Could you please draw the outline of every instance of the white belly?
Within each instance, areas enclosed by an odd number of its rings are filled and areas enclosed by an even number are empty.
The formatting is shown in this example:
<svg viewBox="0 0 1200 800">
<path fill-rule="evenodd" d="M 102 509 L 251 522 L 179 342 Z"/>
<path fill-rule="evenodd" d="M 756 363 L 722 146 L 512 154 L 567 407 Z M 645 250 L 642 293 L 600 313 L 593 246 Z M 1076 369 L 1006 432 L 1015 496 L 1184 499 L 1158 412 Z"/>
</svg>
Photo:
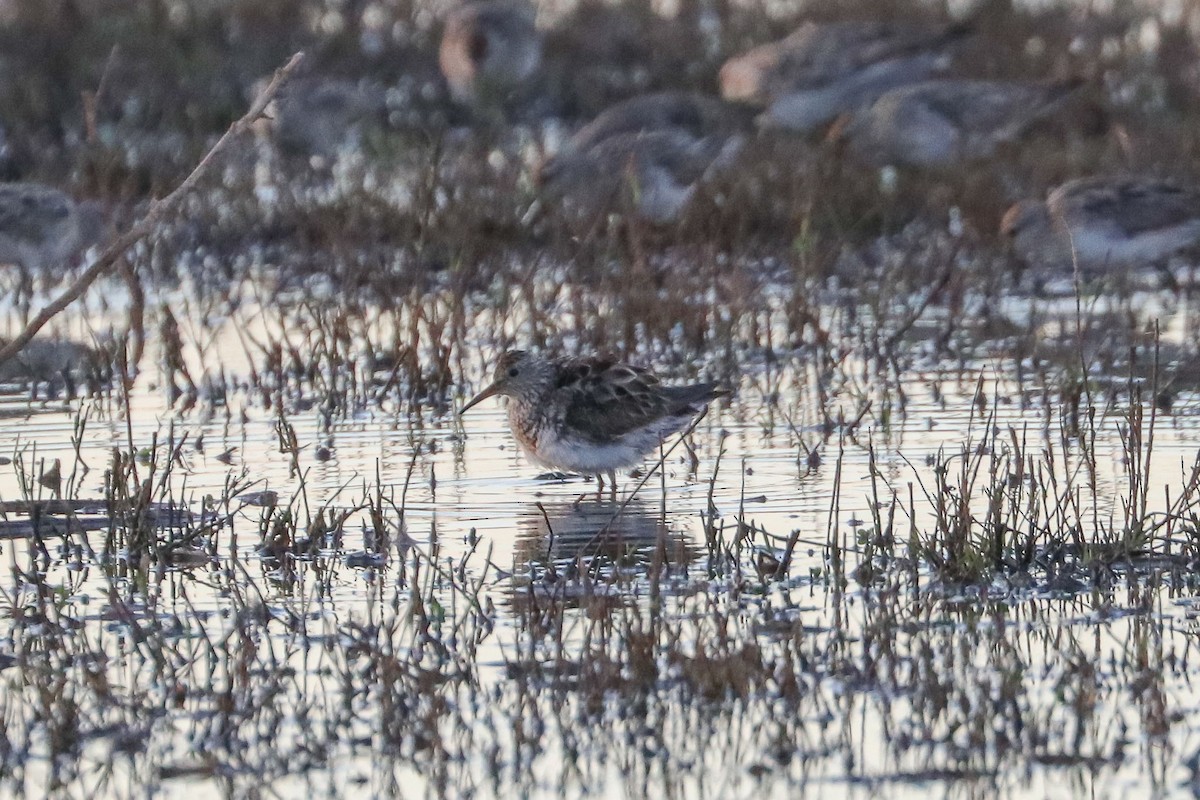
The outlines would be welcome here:
<svg viewBox="0 0 1200 800">
<path fill-rule="evenodd" d="M 523 444 L 523 448 L 531 460 L 540 466 L 586 474 L 597 474 L 638 465 L 647 456 L 656 458 L 661 440 L 680 430 L 690 421 L 690 417 L 670 417 L 653 426 L 636 430 L 608 442 L 598 443 L 576 437 L 556 437 L 546 433 L 539 436 L 536 450 Z"/>
<path fill-rule="evenodd" d="M 598 474 L 613 470 L 631 467 L 641 462 L 647 451 L 656 445 L 657 441 L 648 442 L 650 446 L 643 449 L 624 439 L 610 444 L 598 444 L 574 440 L 558 439 L 539 444 L 538 451 L 528 453 L 531 459 L 543 466 L 586 474 Z"/>
</svg>

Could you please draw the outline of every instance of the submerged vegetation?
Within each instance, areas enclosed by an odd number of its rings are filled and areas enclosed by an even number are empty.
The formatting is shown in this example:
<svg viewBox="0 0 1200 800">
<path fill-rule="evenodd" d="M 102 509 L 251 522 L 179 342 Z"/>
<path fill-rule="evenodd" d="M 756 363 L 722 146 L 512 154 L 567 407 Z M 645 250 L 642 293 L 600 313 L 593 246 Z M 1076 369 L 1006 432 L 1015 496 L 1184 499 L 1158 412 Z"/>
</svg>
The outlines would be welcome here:
<svg viewBox="0 0 1200 800">
<path fill-rule="evenodd" d="M 1176 14 L 979 3 L 964 59 L 986 78 L 1085 77 L 1106 117 L 1098 132 L 1048 130 L 983 164 L 932 173 L 860 165 L 834 140 L 764 132 L 667 227 L 612 213 L 582 224 L 539 202 L 534 172 L 570 131 L 615 101 L 645 90 L 713 90 L 721 62 L 810 18 L 953 16 L 942 4 L 818 2 L 799 10 L 765 3 L 544 4 L 546 84 L 504 123 L 453 104 L 436 68 L 442 7 L 420 1 L 0 1 L 0 158 L 9 177 L 50 183 L 106 205 L 124 228 L 181 181 L 295 50 L 308 55 L 268 117 L 226 151 L 176 210 L 0 374 L 0 795 L 343 794 L 450 796 L 793 796 L 798 793 L 978 796 L 1197 792 L 1193 653 L 1200 546 L 1200 355 L 1193 334 L 1194 263 L 1186 252 L 1158 270 L 1100 277 L 1024 275 L 998 234 L 1004 208 L 1067 179 L 1098 170 L 1196 175 L 1194 6 Z M 613 352 L 681 381 L 712 377 L 739 389 L 603 500 L 588 481 L 542 474 L 515 457 L 498 413 L 462 420 L 454 411 L 510 345 L 550 352 Z M 285 130 L 305 82 L 325 78 L 355 102 L 345 140 Z M 6 337 L 17 335 L 18 277 L 4 269 Z M 34 280 L 35 308 L 69 284 L 79 269 Z"/>
</svg>

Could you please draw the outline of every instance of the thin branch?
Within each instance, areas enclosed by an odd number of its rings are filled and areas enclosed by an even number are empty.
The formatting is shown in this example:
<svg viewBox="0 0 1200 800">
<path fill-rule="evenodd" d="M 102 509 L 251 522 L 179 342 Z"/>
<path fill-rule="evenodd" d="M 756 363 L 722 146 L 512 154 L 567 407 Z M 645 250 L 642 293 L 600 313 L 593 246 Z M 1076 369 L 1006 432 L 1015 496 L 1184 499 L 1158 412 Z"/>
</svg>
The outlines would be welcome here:
<svg viewBox="0 0 1200 800">
<path fill-rule="evenodd" d="M 166 197 L 153 201 L 145 214 L 132 227 L 109 244 L 97 259 L 66 291 L 43 308 L 19 335 L 0 348 L 0 364 L 4 363 L 20 352 L 51 319 L 84 294 L 97 278 L 111 269 L 130 247 L 153 232 L 166 216 L 174 211 L 184 197 L 191 191 L 231 140 L 245 132 L 262 114 L 282 84 L 292 75 L 304 58 L 304 54 L 298 51 L 284 66 L 277 70 L 268 86 L 260 93 L 244 116 L 233 123 L 184 180 Z"/>
<path fill-rule="evenodd" d="M 947 286 L 955 271 L 954 262 L 958 252 L 957 247 L 951 255 L 947 266 L 919 304 L 883 343 L 881 350 L 890 354 L 892 349 L 923 315 L 936 296 Z"/>
</svg>

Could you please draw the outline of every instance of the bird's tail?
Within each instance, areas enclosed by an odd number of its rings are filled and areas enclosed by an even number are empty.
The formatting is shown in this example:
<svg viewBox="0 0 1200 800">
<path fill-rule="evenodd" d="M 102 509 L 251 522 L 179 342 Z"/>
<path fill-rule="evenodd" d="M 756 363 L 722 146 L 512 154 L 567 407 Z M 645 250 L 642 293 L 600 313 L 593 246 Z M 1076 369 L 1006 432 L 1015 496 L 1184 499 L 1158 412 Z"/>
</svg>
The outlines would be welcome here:
<svg viewBox="0 0 1200 800">
<path fill-rule="evenodd" d="M 667 397 L 680 412 L 684 412 L 697 406 L 705 404 L 715 399 L 730 395 L 732 391 L 715 383 L 702 383 L 685 386 L 666 387 L 664 391 Z"/>
</svg>

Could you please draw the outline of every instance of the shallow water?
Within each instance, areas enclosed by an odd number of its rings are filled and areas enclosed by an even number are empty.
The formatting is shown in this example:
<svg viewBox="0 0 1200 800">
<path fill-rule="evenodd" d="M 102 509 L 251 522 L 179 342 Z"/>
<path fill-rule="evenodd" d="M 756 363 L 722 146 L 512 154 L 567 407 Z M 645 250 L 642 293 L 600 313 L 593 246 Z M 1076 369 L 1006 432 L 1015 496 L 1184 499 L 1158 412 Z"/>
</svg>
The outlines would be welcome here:
<svg viewBox="0 0 1200 800">
<path fill-rule="evenodd" d="M 125 403 L 118 388 L 97 399 L 36 401 L 10 394 L 2 407 L 0 501 L 55 495 L 36 479 L 59 459 L 65 495 L 102 499 L 114 449 L 139 455 L 131 485 L 152 476 L 155 499 L 223 523 L 194 550 L 153 563 L 125 550 L 116 560 L 99 557 L 106 526 L 42 554 L 21 539 L 5 542 L 4 656 L 25 665 L 2 668 L 6 794 L 51 784 L 59 790 L 226 796 L 260 791 L 457 796 L 787 796 L 836 790 L 856 796 L 1118 794 L 1189 790 L 1188 759 L 1200 746 L 1186 719 L 1197 705 L 1190 656 L 1196 629 L 1190 570 L 1180 570 L 1194 534 L 1185 509 L 1155 547 L 1166 567 L 1128 558 L 1088 569 L 1017 570 L 977 584 L 959 584 L 910 551 L 908 539 L 936 529 L 938 478 L 979 457 L 980 471 L 1015 468 L 1003 450 L 1020 440 L 1030 466 L 1070 477 L 1089 542 L 1120 528 L 1127 485 L 1128 398 L 1096 399 L 1094 474 L 1065 422 L 1063 397 L 998 354 L 967 363 L 919 355 L 897 382 L 907 401 L 891 410 L 869 367 L 845 364 L 831 403 L 853 411 L 867 398 L 879 404 L 858 426 L 825 427 L 803 350 L 783 360 L 746 358 L 735 398 L 713 409 L 681 446 L 645 481 L 624 475 L 618 499 L 597 498 L 593 482 L 540 476 L 515 450 L 498 401 L 467 414 L 355 400 L 347 413 L 329 413 L 315 384 L 300 380 L 266 408 L 250 374 L 263 360 L 246 341 L 273 333 L 301 341 L 316 322 L 312 304 L 290 308 L 291 331 L 244 303 L 189 351 L 192 378 L 221 373 L 228 388 L 171 405 L 153 338 Z M 1196 458 L 1198 403 L 1184 390 L 1154 425 L 1148 510 L 1167 510 Z M 314 517 L 348 513 L 342 535 L 293 554 L 290 544 L 259 549 L 285 508 L 309 532 Z M 108 311 L 94 310 L 60 322 L 61 330 L 102 330 Z M 794 533 L 794 559 L 781 582 L 761 578 L 782 553 Z M 198 306 L 180 288 L 154 298 L 180 310 Z M 875 511 L 894 515 L 889 544 L 880 544 Z M 982 481 L 970 494 L 977 523 L 987 505 Z M 198 320 L 176 310 L 181 328 L 198 330 Z M 476 387 L 485 377 L 472 366 L 465 377 Z"/>
<path fill-rule="evenodd" d="M 612 46 L 569 38 L 557 43 L 563 86 L 578 118 L 472 131 L 436 80 L 436 10 L 424 3 L 317 3 L 273 17 L 268 4 L 212 4 L 211 19 L 179 2 L 161 16 L 84 9 L 78 33 L 52 20 L 1 60 L 23 87 L 8 105 L 44 120 L 11 130 L 18 161 L 40 180 L 70 179 L 132 217 L 147 197 L 176 182 L 240 107 L 249 84 L 302 43 L 338 75 L 388 89 L 388 123 L 334 154 L 280 153 L 264 136 L 230 154 L 174 219 L 130 255 L 146 297 L 105 278 L 42 336 L 133 354 L 139 309 L 146 348 L 122 386 L 120 365 L 60 375 L 80 347 L 40 349 L 35 386 L 0 371 L 0 796 L 196 797 L 327 796 L 614 798 L 1197 796 L 1200 792 L 1195 653 L 1200 557 L 1200 402 L 1192 267 L 1174 263 L 1182 294 L 1157 290 L 1159 276 L 1123 275 L 1076 298 L 1074 280 L 1013 281 L 994 230 L 1006 204 L 1099 168 L 1184 173 L 1195 160 L 1193 7 L 1087 3 L 1087 13 L 1057 14 L 1061 2 L 1021 1 L 1010 19 L 984 20 L 971 75 L 1027 79 L 1087 74 L 1120 124 L 1098 141 L 1055 134 L 960 176 L 861 171 L 815 142 L 764 139 L 674 232 L 611 223 L 583 234 L 533 216 L 531 170 L 585 116 L 634 91 L 662 87 L 708 90 L 725 55 L 783 32 L 802 10 L 795 3 L 657 4 L 662 20 L 616 4 L 633 22 Z M 657 468 L 654 457 L 607 498 L 587 479 L 541 475 L 515 450 L 499 400 L 454 414 L 510 345 L 579 352 L 611 348 L 676 380 L 717 379 L 736 387 Z M 92 140 L 72 127 L 79 95 L 107 71 L 114 37 L 127 36 Z M 915 10 L 964 20 L 993 4 L 941 3 Z M 545 4 L 541 24 L 571 19 L 574 4 Z M 875 2 L 843 9 L 815 3 L 819 15 L 878 13 Z M 18 330 L 16 308 L 0 303 L 0 335 Z"/>
</svg>

